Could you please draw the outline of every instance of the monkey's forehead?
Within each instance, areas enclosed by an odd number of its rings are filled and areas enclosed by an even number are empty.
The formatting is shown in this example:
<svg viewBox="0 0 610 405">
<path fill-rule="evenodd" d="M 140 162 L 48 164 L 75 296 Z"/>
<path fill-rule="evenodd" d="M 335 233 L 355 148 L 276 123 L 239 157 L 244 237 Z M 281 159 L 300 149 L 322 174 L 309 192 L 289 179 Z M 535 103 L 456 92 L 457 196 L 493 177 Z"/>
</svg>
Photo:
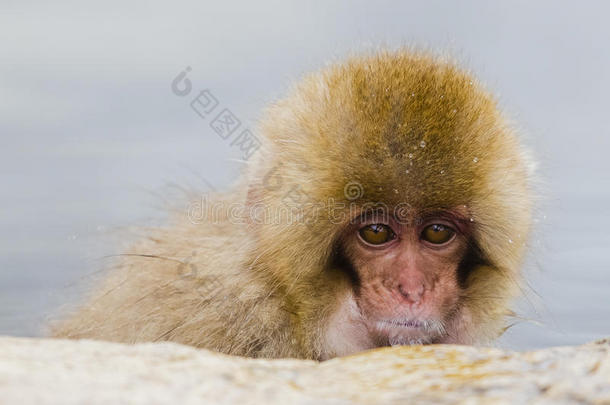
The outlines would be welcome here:
<svg viewBox="0 0 610 405">
<path fill-rule="evenodd" d="M 455 66 L 421 54 L 397 52 L 352 59 L 307 77 L 287 98 L 273 105 L 262 122 L 263 145 L 250 166 L 249 181 L 263 186 L 255 195 L 269 208 L 282 208 L 288 203 L 307 208 L 309 203 L 335 207 L 334 202 L 344 203 L 345 209 L 379 202 L 391 207 L 404 204 L 416 211 L 453 208 L 464 204 L 469 217 L 475 219 L 471 228 L 484 255 L 496 268 L 505 269 L 516 274 L 531 221 L 531 199 L 527 153 L 498 110 L 492 97 L 469 75 Z M 292 222 L 261 227 L 259 234 L 265 243 L 276 247 L 275 254 L 286 259 L 297 258 L 301 261 L 322 257 L 327 254 L 337 228 L 333 221 L 313 221 L 314 232 L 308 227 L 304 230 Z M 312 251 L 320 251 L 319 255 L 302 255 L 300 250 L 287 250 L 287 246 L 303 246 Z M 276 174 L 280 179 L 264 181 Z M 294 268 L 304 267 L 300 261 Z"/>
<path fill-rule="evenodd" d="M 300 185 L 311 197 L 345 199 L 344 189 L 349 183 L 361 188 L 363 199 L 394 204 L 406 202 L 415 206 L 426 207 L 463 204 L 489 193 L 502 185 L 493 176 L 512 176 L 506 185 L 520 189 L 527 176 L 518 141 L 497 110 L 495 101 L 471 76 L 453 65 L 422 54 L 399 52 L 352 59 L 306 78 L 291 96 L 274 107 L 267 119 L 264 134 L 280 147 L 272 147 L 272 153 L 285 163 L 283 171 L 287 177 L 298 178 Z"/>
</svg>

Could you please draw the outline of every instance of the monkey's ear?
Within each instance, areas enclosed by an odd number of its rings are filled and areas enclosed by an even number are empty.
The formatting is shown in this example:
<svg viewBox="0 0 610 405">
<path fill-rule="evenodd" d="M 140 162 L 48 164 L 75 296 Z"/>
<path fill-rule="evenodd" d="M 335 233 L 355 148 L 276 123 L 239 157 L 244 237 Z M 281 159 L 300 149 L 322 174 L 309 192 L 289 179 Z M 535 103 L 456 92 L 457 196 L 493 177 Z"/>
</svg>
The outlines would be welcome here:
<svg viewBox="0 0 610 405">
<path fill-rule="evenodd" d="M 249 184 L 246 196 L 246 201 L 245 203 L 247 207 L 253 206 L 254 205 L 262 199 L 262 190 L 259 184 Z"/>
<path fill-rule="evenodd" d="M 244 211 L 245 220 L 249 227 L 253 228 L 257 228 L 260 223 L 258 219 L 261 212 L 264 212 L 264 207 L 262 202 L 263 198 L 263 190 L 261 184 L 253 183 L 248 185 L 245 202 Z"/>
<path fill-rule="evenodd" d="M 248 189 L 245 197 L 245 209 L 247 216 L 247 223 L 258 225 L 264 223 L 265 215 L 269 209 L 270 195 L 275 193 L 282 189 L 284 181 L 281 172 L 282 164 L 280 163 L 264 171 L 264 175 L 260 176 L 253 174 L 251 178 L 245 182 L 245 187 Z"/>
</svg>

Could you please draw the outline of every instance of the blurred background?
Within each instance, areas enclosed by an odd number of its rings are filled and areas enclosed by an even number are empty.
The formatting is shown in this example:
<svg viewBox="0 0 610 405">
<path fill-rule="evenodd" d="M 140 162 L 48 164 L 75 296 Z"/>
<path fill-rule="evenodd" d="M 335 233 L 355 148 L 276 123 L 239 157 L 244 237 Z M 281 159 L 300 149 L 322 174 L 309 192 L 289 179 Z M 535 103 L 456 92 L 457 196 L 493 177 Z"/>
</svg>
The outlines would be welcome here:
<svg viewBox="0 0 610 405">
<path fill-rule="evenodd" d="M 211 1 L 155 2 L 151 1 L 47 2 L 3 0 L 0 7 L 0 335 L 40 336 L 44 322 L 96 271 L 104 267 L 106 255 L 120 252 L 121 231 L 130 226 L 164 223 L 163 203 L 173 195 L 172 183 L 206 191 L 225 188 L 239 175 L 241 151 L 217 135 L 209 126 L 210 118 L 202 119 L 188 106 L 193 95 L 181 98 L 171 91 L 172 80 L 188 66 L 193 92 L 207 89 L 242 122 L 243 127 L 254 129 L 263 106 L 286 92 L 288 85 L 303 74 L 352 52 L 409 44 L 450 53 L 475 72 L 498 97 L 503 108 L 515 122 L 540 162 L 542 202 L 536 216 L 537 228 L 527 269 L 530 288 L 517 307 L 524 319 L 509 330 L 497 345 L 520 350 L 554 345 L 582 343 L 610 335 L 610 157 L 610 45 L 609 4 L 604 2 L 368 1 Z"/>
</svg>

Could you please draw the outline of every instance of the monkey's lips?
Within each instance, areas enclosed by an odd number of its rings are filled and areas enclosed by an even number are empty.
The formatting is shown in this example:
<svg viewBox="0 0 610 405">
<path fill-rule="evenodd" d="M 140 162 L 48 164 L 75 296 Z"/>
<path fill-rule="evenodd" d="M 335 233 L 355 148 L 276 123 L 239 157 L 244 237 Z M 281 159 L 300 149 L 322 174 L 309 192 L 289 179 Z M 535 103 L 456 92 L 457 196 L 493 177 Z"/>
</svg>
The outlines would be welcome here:
<svg viewBox="0 0 610 405">
<path fill-rule="evenodd" d="M 375 322 L 375 328 L 379 337 L 387 342 L 388 345 L 398 345 L 421 344 L 434 343 L 445 333 L 442 322 L 435 320 L 429 320 L 407 319 L 401 318 L 399 319 L 386 319 Z"/>
<path fill-rule="evenodd" d="M 385 327 L 394 327 L 411 328 L 418 329 L 424 327 L 424 322 L 416 320 L 408 319 L 405 320 L 400 319 L 396 320 L 382 320 L 378 322 L 378 327 L 384 328 Z"/>
</svg>

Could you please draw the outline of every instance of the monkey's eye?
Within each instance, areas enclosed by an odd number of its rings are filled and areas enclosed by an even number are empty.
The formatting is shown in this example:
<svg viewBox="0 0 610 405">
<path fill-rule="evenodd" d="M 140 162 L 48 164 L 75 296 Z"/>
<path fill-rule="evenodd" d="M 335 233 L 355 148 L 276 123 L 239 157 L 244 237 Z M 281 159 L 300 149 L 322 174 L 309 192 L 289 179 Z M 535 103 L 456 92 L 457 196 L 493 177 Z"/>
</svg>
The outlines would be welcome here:
<svg viewBox="0 0 610 405">
<path fill-rule="evenodd" d="M 421 237 L 424 240 L 433 244 L 442 244 L 448 242 L 452 238 L 455 233 L 455 231 L 451 228 L 442 224 L 433 224 L 426 226 L 423 231 Z"/>
<path fill-rule="evenodd" d="M 359 233 L 362 239 L 366 242 L 373 245 L 380 245 L 386 243 L 395 238 L 395 234 L 389 226 L 382 224 L 372 224 L 364 227 L 359 230 Z"/>
</svg>

